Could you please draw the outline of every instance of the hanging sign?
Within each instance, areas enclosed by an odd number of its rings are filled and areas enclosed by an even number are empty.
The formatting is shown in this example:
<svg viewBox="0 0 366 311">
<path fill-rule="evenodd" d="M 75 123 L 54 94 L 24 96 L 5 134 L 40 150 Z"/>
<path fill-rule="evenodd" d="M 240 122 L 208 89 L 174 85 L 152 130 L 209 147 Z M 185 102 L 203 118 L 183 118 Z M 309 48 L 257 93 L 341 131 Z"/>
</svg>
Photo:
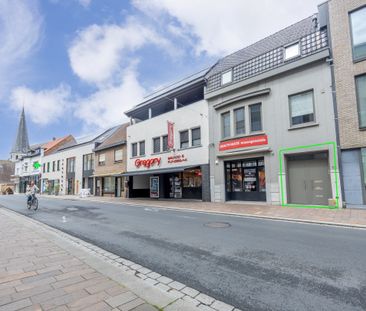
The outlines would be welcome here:
<svg viewBox="0 0 366 311">
<path fill-rule="evenodd" d="M 262 145 L 267 145 L 268 143 L 268 136 L 266 135 L 259 135 L 257 136 L 240 138 L 227 141 L 221 142 L 219 146 L 219 151 L 223 151 L 241 148 L 257 146 Z"/>
<path fill-rule="evenodd" d="M 159 177 L 157 176 L 152 176 L 154 177 L 150 177 L 150 198 L 159 198 Z"/>
<path fill-rule="evenodd" d="M 169 121 L 168 122 L 168 149 L 173 149 L 174 147 L 174 123 Z"/>
</svg>

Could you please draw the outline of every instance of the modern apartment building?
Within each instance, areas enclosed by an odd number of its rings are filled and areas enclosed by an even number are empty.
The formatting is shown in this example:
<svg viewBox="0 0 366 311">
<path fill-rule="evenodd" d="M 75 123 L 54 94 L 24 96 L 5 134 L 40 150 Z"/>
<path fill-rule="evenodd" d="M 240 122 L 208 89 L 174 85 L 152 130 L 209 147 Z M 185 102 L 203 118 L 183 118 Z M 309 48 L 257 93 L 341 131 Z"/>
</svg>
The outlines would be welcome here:
<svg viewBox="0 0 366 311">
<path fill-rule="evenodd" d="M 344 200 L 349 207 L 366 207 L 366 102 L 366 0 L 330 0 L 328 3 L 333 65 L 334 74 L 335 96 L 338 114 L 339 143 L 341 150 L 341 166 L 344 194 Z"/>
<path fill-rule="evenodd" d="M 329 62 L 328 27 L 326 5 L 320 5 L 318 14 L 307 18 L 218 61 L 206 75 L 207 84 L 205 94 L 209 107 L 211 193 L 212 201 L 220 202 L 229 201 L 260 201 L 273 204 L 327 207 L 341 205 L 336 139 L 335 118 L 332 96 L 332 82 Z"/>
<path fill-rule="evenodd" d="M 125 181 L 122 174 L 126 172 L 127 164 L 126 128 L 129 124 L 128 122 L 117 127 L 117 129 L 103 142 L 94 148 L 94 155 L 88 155 L 93 161 L 84 161 L 84 166 L 92 167 L 91 162 L 94 162 L 94 172 L 93 176 L 95 180 L 94 184 L 95 188 L 94 194 L 98 196 L 125 197 Z"/>
<path fill-rule="evenodd" d="M 207 103 L 204 99 L 205 70 L 148 96 L 141 104 L 126 112 L 127 116 L 131 118 L 131 124 L 127 129 L 127 171 L 125 175 L 128 179 L 128 192 L 130 197 L 173 198 L 177 199 L 186 198 L 210 201 L 208 150 L 208 108 Z"/>
</svg>

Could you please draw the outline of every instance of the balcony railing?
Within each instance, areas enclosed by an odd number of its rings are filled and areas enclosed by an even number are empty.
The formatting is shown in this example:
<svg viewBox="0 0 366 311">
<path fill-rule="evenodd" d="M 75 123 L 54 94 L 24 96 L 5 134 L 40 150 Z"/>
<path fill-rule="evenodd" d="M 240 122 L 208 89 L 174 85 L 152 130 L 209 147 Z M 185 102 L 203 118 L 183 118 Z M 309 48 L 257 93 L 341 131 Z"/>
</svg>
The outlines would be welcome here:
<svg viewBox="0 0 366 311">
<path fill-rule="evenodd" d="M 282 46 L 265 53 L 237 65 L 232 68 L 232 82 L 231 84 L 239 82 L 265 72 L 276 68 L 288 63 L 299 60 L 299 59 L 313 54 L 322 49 L 326 48 L 328 45 L 328 39 L 327 30 L 316 31 L 304 37 L 299 40 L 300 48 L 300 56 L 293 59 L 285 60 L 284 55 L 285 48 Z M 208 78 L 207 83 L 206 94 L 217 90 L 221 88 L 221 72 L 213 75 Z"/>
</svg>

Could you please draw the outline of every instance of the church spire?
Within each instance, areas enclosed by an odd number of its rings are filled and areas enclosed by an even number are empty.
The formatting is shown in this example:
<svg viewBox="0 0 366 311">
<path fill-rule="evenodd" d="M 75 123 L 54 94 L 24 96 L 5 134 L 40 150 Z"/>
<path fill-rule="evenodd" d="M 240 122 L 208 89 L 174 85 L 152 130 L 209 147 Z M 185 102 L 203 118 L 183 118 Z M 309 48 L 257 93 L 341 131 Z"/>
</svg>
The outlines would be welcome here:
<svg viewBox="0 0 366 311">
<path fill-rule="evenodd" d="M 16 139 L 12 148 L 11 153 L 14 154 L 26 154 L 29 150 L 29 144 L 28 135 L 25 116 L 24 107 L 23 107 L 20 118 L 17 134 Z"/>
</svg>

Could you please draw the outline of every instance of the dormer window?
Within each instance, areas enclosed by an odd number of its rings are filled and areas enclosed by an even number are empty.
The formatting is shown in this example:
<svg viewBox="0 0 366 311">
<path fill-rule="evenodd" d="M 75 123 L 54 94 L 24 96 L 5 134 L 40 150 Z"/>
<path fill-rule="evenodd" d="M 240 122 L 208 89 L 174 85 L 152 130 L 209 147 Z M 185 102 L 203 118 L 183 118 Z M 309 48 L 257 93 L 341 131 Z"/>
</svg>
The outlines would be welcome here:
<svg viewBox="0 0 366 311">
<path fill-rule="evenodd" d="M 298 41 L 297 43 L 290 45 L 286 47 L 285 48 L 285 60 L 287 60 L 295 58 L 299 56 L 300 56 L 300 47 Z"/>
<path fill-rule="evenodd" d="M 232 82 L 232 70 L 228 71 L 227 71 L 223 73 L 222 72 L 221 79 L 221 85 L 223 85 L 228 84 Z"/>
</svg>

